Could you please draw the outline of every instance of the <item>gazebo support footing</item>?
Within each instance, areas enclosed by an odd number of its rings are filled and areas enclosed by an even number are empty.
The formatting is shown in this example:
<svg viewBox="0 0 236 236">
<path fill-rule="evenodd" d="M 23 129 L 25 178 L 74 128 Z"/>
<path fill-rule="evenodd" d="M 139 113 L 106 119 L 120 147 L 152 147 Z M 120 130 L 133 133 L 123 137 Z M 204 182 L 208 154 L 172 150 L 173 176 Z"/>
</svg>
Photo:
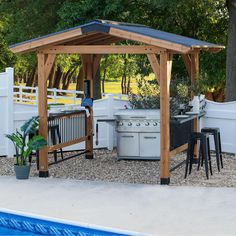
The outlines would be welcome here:
<svg viewBox="0 0 236 236">
<path fill-rule="evenodd" d="M 49 171 L 39 171 L 39 177 L 45 178 L 49 177 Z"/>
<path fill-rule="evenodd" d="M 93 154 L 85 154 L 85 158 L 88 159 L 93 159 L 93 157 L 94 159 Z"/>
<path fill-rule="evenodd" d="M 170 178 L 161 178 L 160 180 L 160 184 L 163 185 L 169 185 L 170 182 Z"/>
</svg>

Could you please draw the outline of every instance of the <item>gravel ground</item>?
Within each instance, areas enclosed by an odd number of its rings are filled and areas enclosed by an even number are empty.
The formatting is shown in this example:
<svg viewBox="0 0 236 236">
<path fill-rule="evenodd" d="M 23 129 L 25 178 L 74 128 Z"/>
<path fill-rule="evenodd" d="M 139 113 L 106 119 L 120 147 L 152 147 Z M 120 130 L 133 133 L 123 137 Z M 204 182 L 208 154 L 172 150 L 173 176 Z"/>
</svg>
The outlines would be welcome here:
<svg viewBox="0 0 236 236">
<path fill-rule="evenodd" d="M 82 180 L 95 180 L 128 183 L 134 183 L 157 184 L 159 183 L 159 161 L 147 161 L 125 160 L 117 160 L 117 155 L 116 151 L 110 151 L 102 149 L 95 151 L 95 158 L 91 160 L 84 159 L 84 155 L 50 166 L 49 170 L 50 174 L 50 177 L 59 178 L 66 178 Z M 219 174 L 216 167 L 216 161 L 215 154 L 212 152 L 213 172 L 213 176 L 210 176 L 209 180 L 206 179 L 205 172 L 203 166 L 198 172 L 195 165 L 190 176 L 184 179 L 185 164 L 171 173 L 171 185 L 178 186 L 176 185 L 187 186 L 201 186 L 224 187 L 236 187 L 236 157 L 231 154 L 223 154 L 224 167 Z M 0 175 L 14 175 L 13 165 L 15 160 L 11 158 L 0 157 Z M 172 167 L 186 159 L 186 153 L 182 153 L 171 159 L 171 167 Z M 31 176 L 37 176 L 36 164 L 32 162 Z M 70 155 L 74 153 L 67 153 L 64 155 Z"/>
</svg>

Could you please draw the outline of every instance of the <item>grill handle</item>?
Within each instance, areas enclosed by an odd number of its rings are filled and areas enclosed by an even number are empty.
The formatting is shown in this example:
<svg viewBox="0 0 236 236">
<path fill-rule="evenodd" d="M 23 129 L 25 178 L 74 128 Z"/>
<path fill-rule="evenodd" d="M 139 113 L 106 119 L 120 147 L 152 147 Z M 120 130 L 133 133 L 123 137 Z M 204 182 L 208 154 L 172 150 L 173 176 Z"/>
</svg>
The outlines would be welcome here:
<svg viewBox="0 0 236 236">
<path fill-rule="evenodd" d="M 100 144 L 99 143 L 98 138 L 98 123 L 96 123 L 96 145 Z"/>
<path fill-rule="evenodd" d="M 120 137 L 129 138 L 133 138 L 135 136 L 129 135 L 123 135 Z"/>
<path fill-rule="evenodd" d="M 145 119 L 147 117 L 143 116 L 132 116 L 129 118 L 140 119 Z"/>
<path fill-rule="evenodd" d="M 99 130 L 98 125 L 99 122 L 114 122 L 117 120 L 108 118 L 106 119 L 98 119 L 96 125 L 96 145 L 100 144 L 99 143 L 98 134 Z"/>
<path fill-rule="evenodd" d="M 150 136 L 145 136 L 144 139 L 156 139 L 156 137 Z"/>
</svg>

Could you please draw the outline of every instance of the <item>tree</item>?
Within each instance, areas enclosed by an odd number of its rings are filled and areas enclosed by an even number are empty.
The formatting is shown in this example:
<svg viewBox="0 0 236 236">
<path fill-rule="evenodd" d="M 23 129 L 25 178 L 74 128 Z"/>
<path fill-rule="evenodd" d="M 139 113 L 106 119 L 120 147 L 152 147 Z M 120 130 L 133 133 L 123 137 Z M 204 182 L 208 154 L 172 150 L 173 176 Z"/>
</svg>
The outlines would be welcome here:
<svg viewBox="0 0 236 236">
<path fill-rule="evenodd" d="M 227 50 L 226 69 L 226 101 L 235 101 L 236 99 L 236 0 L 226 0 L 226 3 L 229 14 L 228 36 Z"/>
</svg>

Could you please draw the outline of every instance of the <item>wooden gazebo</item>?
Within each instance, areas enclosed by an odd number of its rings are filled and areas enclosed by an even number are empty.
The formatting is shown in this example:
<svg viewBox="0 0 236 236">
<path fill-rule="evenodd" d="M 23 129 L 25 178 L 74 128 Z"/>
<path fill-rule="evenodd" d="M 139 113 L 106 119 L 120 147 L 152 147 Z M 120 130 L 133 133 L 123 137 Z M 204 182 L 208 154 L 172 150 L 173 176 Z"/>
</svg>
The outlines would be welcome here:
<svg viewBox="0 0 236 236">
<path fill-rule="evenodd" d="M 143 25 L 132 24 L 101 20 L 96 20 L 89 23 L 65 30 L 20 43 L 11 46 L 10 49 L 13 53 L 19 53 L 36 52 L 38 60 L 38 77 L 39 101 L 39 132 L 46 140 L 48 137 L 47 114 L 47 81 L 57 54 L 81 54 L 82 68 L 83 79 L 90 80 L 91 93 L 93 90 L 93 79 L 99 66 L 102 55 L 107 54 L 146 54 L 150 62 L 152 68 L 160 87 L 160 93 L 161 153 L 160 170 L 161 184 L 169 184 L 170 180 L 170 157 L 188 148 L 186 144 L 170 152 L 170 133 L 169 122 L 170 124 L 169 101 L 170 97 L 169 88 L 171 78 L 171 74 L 173 54 L 181 54 L 189 76 L 192 82 L 198 77 L 199 71 L 199 55 L 201 51 L 218 52 L 225 47 L 214 44 L 182 36 L 153 29 Z M 39 176 L 44 177 L 48 177 L 48 150 L 52 151 L 49 146 L 40 150 L 39 159 Z M 92 116 L 88 122 L 88 131 L 85 139 L 76 140 L 72 143 L 86 141 L 86 146 L 87 156 L 91 158 L 93 154 L 93 145 Z M 125 40 L 135 41 L 135 45 L 114 45 Z M 194 129 L 198 130 L 198 123 L 196 119 Z M 157 57 L 158 53 L 161 56 Z"/>
</svg>

